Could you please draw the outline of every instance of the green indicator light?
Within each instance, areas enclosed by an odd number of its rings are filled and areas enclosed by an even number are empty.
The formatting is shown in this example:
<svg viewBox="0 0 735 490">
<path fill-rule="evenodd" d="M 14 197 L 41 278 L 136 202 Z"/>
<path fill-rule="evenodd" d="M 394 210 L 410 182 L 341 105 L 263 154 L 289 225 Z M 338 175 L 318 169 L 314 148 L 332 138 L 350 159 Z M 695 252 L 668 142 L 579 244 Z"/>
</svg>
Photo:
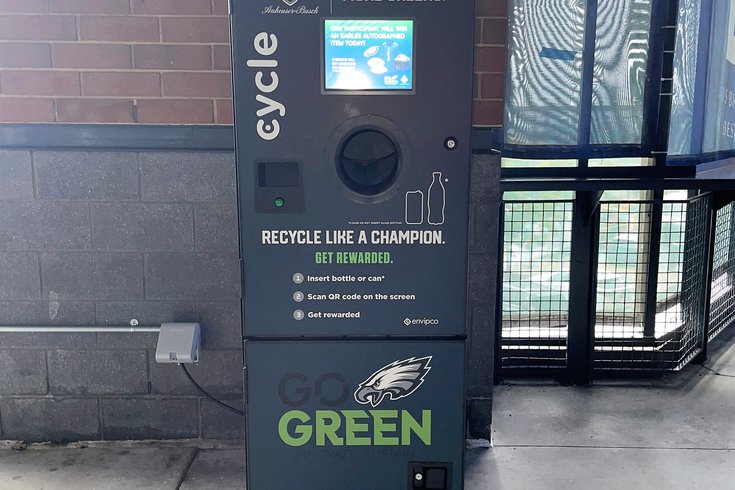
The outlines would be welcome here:
<svg viewBox="0 0 735 490">
<path fill-rule="evenodd" d="M 284 199 L 279 197 L 275 199 L 274 203 L 277 208 L 280 208 L 284 206 L 285 205 L 285 201 Z"/>
</svg>

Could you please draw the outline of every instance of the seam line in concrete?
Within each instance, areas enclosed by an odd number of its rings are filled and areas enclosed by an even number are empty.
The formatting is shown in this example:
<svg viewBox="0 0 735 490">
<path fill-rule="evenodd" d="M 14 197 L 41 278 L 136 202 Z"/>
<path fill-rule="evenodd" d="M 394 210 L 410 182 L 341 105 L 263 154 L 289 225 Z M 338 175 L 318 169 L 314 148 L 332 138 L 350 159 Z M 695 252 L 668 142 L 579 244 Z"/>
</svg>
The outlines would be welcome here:
<svg viewBox="0 0 735 490">
<path fill-rule="evenodd" d="M 202 450 L 198 448 L 194 448 L 191 454 L 189 459 L 183 469 L 180 477 L 176 484 L 175 489 L 179 490 L 185 481 L 192 466 L 195 460 Z"/>
<path fill-rule="evenodd" d="M 493 448 L 536 448 L 553 449 L 560 448 L 583 449 L 623 449 L 646 450 L 678 450 L 701 451 L 731 451 L 735 452 L 735 448 L 692 447 L 665 447 L 643 446 L 605 446 L 583 445 L 539 445 L 509 444 L 493 444 Z"/>
</svg>

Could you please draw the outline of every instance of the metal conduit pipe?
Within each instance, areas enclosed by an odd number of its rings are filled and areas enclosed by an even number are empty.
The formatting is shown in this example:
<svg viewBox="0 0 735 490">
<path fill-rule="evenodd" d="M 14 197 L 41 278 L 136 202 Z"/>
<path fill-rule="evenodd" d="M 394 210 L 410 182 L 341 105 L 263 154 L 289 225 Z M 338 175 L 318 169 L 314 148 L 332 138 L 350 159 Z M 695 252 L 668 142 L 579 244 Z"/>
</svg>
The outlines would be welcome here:
<svg viewBox="0 0 735 490">
<path fill-rule="evenodd" d="M 0 326 L 0 333 L 158 333 L 162 330 L 160 326 L 90 326 L 86 327 L 82 326 Z"/>
</svg>

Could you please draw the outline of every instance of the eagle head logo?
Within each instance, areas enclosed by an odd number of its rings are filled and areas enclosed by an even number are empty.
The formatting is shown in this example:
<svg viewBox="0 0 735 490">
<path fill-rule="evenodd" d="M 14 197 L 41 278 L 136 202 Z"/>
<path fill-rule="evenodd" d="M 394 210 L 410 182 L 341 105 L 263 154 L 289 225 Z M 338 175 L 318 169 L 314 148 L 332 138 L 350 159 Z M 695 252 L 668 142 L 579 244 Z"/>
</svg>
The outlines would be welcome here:
<svg viewBox="0 0 735 490">
<path fill-rule="evenodd" d="M 376 407 L 387 397 L 394 401 L 408 396 L 415 392 L 423 383 L 424 379 L 431 369 L 430 364 L 432 356 L 420 358 L 411 358 L 389 364 L 378 370 L 360 384 L 354 395 L 355 400 L 360 404 L 369 404 Z"/>
</svg>

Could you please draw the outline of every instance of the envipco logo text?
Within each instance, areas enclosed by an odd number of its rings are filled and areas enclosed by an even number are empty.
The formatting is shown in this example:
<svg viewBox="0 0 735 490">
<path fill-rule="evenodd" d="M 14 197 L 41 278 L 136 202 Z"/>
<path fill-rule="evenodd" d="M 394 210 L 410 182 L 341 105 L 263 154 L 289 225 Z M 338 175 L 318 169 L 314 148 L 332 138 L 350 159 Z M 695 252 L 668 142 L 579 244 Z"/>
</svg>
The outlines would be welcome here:
<svg viewBox="0 0 735 490">
<path fill-rule="evenodd" d="M 430 318 L 414 319 L 407 318 L 402 322 L 407 326 L 432 326 L 439 325 L 440 322 L 439 319 L 428 319 Z"/>
</svg>

